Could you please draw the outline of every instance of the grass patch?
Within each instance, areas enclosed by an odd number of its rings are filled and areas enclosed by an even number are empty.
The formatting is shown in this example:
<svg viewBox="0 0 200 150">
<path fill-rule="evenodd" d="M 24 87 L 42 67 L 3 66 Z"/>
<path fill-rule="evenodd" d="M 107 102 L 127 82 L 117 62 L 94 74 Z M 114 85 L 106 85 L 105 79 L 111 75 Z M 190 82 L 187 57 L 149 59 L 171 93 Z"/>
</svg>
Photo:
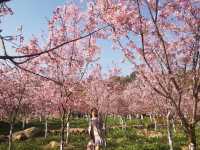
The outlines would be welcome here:
<svg viewBox="0 0 200 150">
<path fill-rule="evenodd" d="M 167 150 L 169 149 L 168 145 L 166 129 L 158 129 L 164 136 L 157 138 L 158 137 L 151 138 L 141 135 L 136 134 L 141 129 L 137 129 L 130 127 L 124 130 L 120 128 L 109 129 L 107 133 L 107 150 Z M 46 140 L 42 137 L 34 138 L 19 142 L 14 142 L 14 150 L 43 150 L 46 145 L 51 141 L 55 141 L 60 142 L 60 137 L 59 132 L 55 134 L 50 134 Z M 70 134 L 70 138 L 69 141 L 70 145 L 65 149 L 69 150 L 85 150 L 87 143 L 89 140 L 89 136 L 86 134 Z M 187 145 L 187 140 L 183 132 L 179 126 L 175 135 L 174 133 L 174 150 L 181 150 L 181 147 Z M 70 121 L 70 127 L 75 128 L 88 128 L 88 121 L 84 118 L 78 119 L 73 117 Z M 135 125 L 142 124 L 146 126 L 150 123 L 149 119 L 144 118 L 146 119 L 142 120 L 136 119 L 130 120 L 126 120 L 127 125 Z M 51 130 L 57 129 L 56 130 L 60 129 L 60 119 L 50 119 L 48 125 Z M 107 122 L 108 126 L 116 126 L 121 124 L 119 118 L 113 118 L 109 117 Z M 8 134 L 9 130 L 9 125 L 6 123 L 0 122 L 0 134 Z M 39 120 L 34 120 L 25 127 L 31 127 L 33 126 L 44 129 L 44 122 L 39 122 Z M 0 150 L 6 150 L 8 146 L 7 143 L 0 143 Z M 197 128 L 197 141 L 200 145 L 200 128 Z M 19 121 L 15 126 L 15 131 L 21 130 L 21 125 Z"/>
</svg>

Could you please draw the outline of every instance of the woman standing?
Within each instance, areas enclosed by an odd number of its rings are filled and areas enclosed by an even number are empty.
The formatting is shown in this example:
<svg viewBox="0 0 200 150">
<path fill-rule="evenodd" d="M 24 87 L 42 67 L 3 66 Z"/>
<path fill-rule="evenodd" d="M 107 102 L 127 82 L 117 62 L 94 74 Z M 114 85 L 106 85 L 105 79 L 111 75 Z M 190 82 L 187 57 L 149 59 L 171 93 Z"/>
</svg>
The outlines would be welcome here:
<svg viewBox="0 0 200 150">
<path fill-rule="evenodd" d="M 91 140 L 89 142 L 87 146 L 87 150 L 99 150 L 101 145 L 103 144 L 102 135 L 102 121 L 100 121 L 100 119 L 98 117 L 98 110 L 96 108 L 92 108 L 91 111 L 90 117 L 89 127 L 88 129 Z"/>
</svg>

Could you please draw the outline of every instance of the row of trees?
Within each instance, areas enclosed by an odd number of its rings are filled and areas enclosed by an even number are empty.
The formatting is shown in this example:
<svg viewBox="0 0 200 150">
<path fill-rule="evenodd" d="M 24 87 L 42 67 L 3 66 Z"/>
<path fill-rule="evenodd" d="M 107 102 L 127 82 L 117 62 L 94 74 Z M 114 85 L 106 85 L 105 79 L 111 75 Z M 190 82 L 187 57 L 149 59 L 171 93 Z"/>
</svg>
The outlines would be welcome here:
<svg viewBox="0 0 200 150">
<path fill-rule="evenodd" d="M 200 109 L 199 105 L 200 87 L 200 63 L 199 42 L 200 38 L 199 7 L 200 3 L 195 0 L 178 0 L 172 1 L 168 0 L 164 1 L 156 0 L 116 0 L 99 0 L 95 1 L 89 1 L 87 10 L 83 11 L 74 4 L 66 5 L 59 7 L 53 12 L 53 16 L 49 21 L 47 41 L 43 44 L 39 38 L 33 38 L 29 44 L 25 44 L 21 35 L 16 40 L 20 42 L 19 47 L 15 50 L 20 54 L 16 56 L 8 55 L 4 42 L 12 39 L 7 36 L 1 36 L 1 40 L 3 44 L 4 55 L 0 56 L 3 61 L 1 67 L 1 84 L 2 88 L 1 97 L 1 102 L 3 106 L 8 106 L 7 115 L 10 121 L 11 128 L 21 107 L 33 104 L 38 113 L 48 117 L 52 112 L 60 114 L 62 124 L 61 137 L 61 149 L 63 149 L 64 137 L 64 130 L 69 122 L 70 113 L 74 109 L 79 110 L 83 105 L 86 111 L 87 107 L 96 106 L 103 114 L 116 113 L 143 113 L 167 115 L 169 120 L 170 114 L 174 114 L 182 123 L 184 131 L 188 138 L 190 150 L 196 150 L 197 148 L 195 128 L 200 119 L 199 115 Z M 98 39 L 113 40 L 113 48 L 122 50 L 125 56 L 133 65 L 137 71 L 135 80 L 131 81 L 127 86 L 111 80 L 112 74 L 106 79 L 102 76 L 100 66 L 97 66 L 89 76 L 87 70 L 91 63 L 95 63 L 98 57 L 98 52 L 102 49 L 96 45 Z M 5 4 L 5 2 L 1 2 L 1 7 L 5 13 L 11 12 Z M 3 112 L 5 107 L 1 107 L 0 112 Z M 22 99 L 27 102 L 22 104 Z M 11 65 L 11 68 L 4 66 Z M 4 63 L 9 60 L 8 64 Z"/>
<path fill-rule="evenodd" d="M 10 132 L 9 139 L 10 149 L 12 149 L 12 136 L 14 125 L 17 121 L 22 121 L 22 128 L 25 128 L 26 120 L 37 118 L 43 119 L 45 131 L 44 137 L 48 137 L 48 120 L 53 117 L 60 118 L 61 134 L 61 150 L 64 146 L 66 142 L 67 144 L 69 140 L 69 130 L 70 118 L 73 112 L 79 112 L 85 114 L 89 113 L 90 109 L 94 107 L 98 108 L 100 114 L 104 121 L 104 128 L 107 129 L 107 116 L 112 115 L 128 116 L 132 117 L 138 115 L 148 115 L 154 124 L 155 130 L 157 130 L 157 124 L 158 118 L 163 118 L 167 124 L 169 133 L 168 136 L 171 148 L 173 150 L 173 142 L 172 125 L 179 124 L 181 123 L 183 128 L 183 123 L 177 113 L 168 99 L 164 98 L 158 94 L 149 87 L 144 84 L 144 80 L 141 80 L 139 74 L 129 82 L 121 82 L 122 78 L 117 77 L 116 74 L 109 74 L 107 78 L 103 78 L 100 65 L 96 65 L 96 66 L 89 76 L 81 81 L 76 83 L 72 80 L 64 84 L 66 86 L 61 86 L 51 81 L 36 77 L 33 75 L 17 69 L 5 70 L 1 77 L 0 92 L 1 96 L 0 103 L 0 115 L 2 120 L 7 120 L 10 125 Z M 189 119 L 192 104 L 185 101 L 183 115 Z M 70 88 L 68 91 L 65 91 L 68 84 Z M 65 131 L 68 131 L 65 140 Z"/>
<path fill-rule="evenodd" d="M 112 25 L 112 30 L 110 30 L 110 35 L 115 46 L 123 51 L 125 55 L 136 67 L 142 82 L 144 83 L 145 87 L 149 88 L 160 97 L 166 100 L 170 107 L 177 115 L 182 122 L 184 130 L 190 142 L 189 149 L 193 150 L 197 149 L 195 128 L 199 119 L 199 105 L 200 77 L 199 73 L 200 69 L 199 39 L 200 40 L 199 8 L 200 2 L 193 0 L 182 0 L 170 1 L 148 0 L 118 1 L 107 0 L 103 1 L 98 1 L 94 2 L 95 10 L 93 11 L 101 13 L 99 19 L 106 23 Z M 144 94 L 146 91 L 142 91 Z M 189 108 L 184 106 L 190 106 Z"/>
</svg>

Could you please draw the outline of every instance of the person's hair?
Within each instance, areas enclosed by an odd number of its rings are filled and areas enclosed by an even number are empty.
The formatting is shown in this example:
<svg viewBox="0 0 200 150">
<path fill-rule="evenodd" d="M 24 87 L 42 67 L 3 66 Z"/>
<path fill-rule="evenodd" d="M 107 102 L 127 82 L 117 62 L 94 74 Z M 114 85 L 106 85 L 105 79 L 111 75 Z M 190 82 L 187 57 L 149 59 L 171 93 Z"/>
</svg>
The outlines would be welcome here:
<svg viewBox="0 0 200 150">
<path fill-rule="evenodd" d="M 98 111 L 94 106 L 91 110 L 90 115 L 90 117 L 92 117 L 92 113 L 94 113 L 95 117 L 98 117 Z"/>
</svg>

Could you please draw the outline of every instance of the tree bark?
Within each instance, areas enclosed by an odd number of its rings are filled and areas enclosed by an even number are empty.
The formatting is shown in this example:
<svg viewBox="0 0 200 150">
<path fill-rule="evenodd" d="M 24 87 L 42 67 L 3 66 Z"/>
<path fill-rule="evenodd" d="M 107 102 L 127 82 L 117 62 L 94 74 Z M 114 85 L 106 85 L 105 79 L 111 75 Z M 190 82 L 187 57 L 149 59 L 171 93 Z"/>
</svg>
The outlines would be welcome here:
<svg viewBox="0 0 200 150">
<path fill-rule="evenodd" d="M 157 131 L 157 121 L 155 116 L 153 117 L 154 123 L 154 130 Z"/>
<path fill-rule="evenodd" d="M 12 143 L 13 145 L 12 141 L 13 127 L 13 123 L 11 121 L 10 126 L 9 139 L 9 145 L 8 150 L 12 150 Z"/>
<path fill-rule="evenodd" d="M 113 115 L 114 120 L 116 120 L 116 115 Z"/>
<path fill-rule="evenodd" d="M 70 143 L 69 142 L 69 127 L 70 129 L 69 124 L 69 120 L 67 123 L 67 127 L 66 140 L 66 144 Z"/>
<path fill-rule="evenodd" d="M 132 118 L 131 114 L 127 115 L 129 116 L 129 120 L 132 120 Z"/>
<path fill-rule="evenodd" d="M 168 137 L 168 141 L 170 149 L 171 150 L 173 150 L 173 135 L 172 132 L 173 134 L 172 130 L 171 117 L 170 119 L 171 115 L 170 117 L 171 112 L 168 112 L 167 117 L 167 129 Z"/>
<path fill-rule="evenodd" d="M 144 117 L 141 113 L 140 119 L 141 118 L 142 121 L 144 119 Z"/>
<path fill-rule="evenodd" d="M 150 117 L 150 121 L 153 122 L 152 115 L 151 113 L 149 116 Z"/>
<path fill-rule="evenodd" d="M 176 133 L 176 126 L 175 121 L 176 120 L 172 119 L 172 124 L 174 133 Z"/>
<path fill-rule="evenodd" d="M 190 132 L 188 135 L 189 143 L 188 147 L 189 149 L 190 150 L 197 150 L 196 137 L 195 127 L 191 127 Z"/>
<path fill-rule="evenodd" d="M 69 133 L 70 125 L 70 121 L 69 123 L 71 114 L 71 109 L 69 107 L 67 114 L 66 123 L 67 121 L 66 127 L 67 125 L 67 131 L 66 140 L 66 144 L 70 143 L 69 142 L 69 137 L 70 131 Z"/>
<path fill-rule="evenodd" d="M 40 114 L 39 118 L 39 121 L 42 122 L 42 116 Z"/>
<path fill-rule="evenodd" d="M 64 128 L 65 130 L 64 124 L 65 114 L 63 114 L 61 118 L 61 133 L 60 137 L 61 135 L 60 139 L 61 137 L 60 141 L 61 139 L 60 144 L 60 150 L 64 150 Z"/>
<path fill-rule="evenodd" d="M 45 118 L 45 140 L 47 138 L 48 134 L 48 120 L 46 116 Z"/>
<path fill-rule="evenodd" d="M 26 119 L 25 115 L 22 119 L 22 129 L 25 129 L 26 123 Z"/>
<path fill-rule="evenodd" d="M 139 114 L 136 114 L 136 119 L 139 119 L 140 118 Z"/>
<path fill-rule="evenodd" d="M 124 121 L 121 115 L 120 117 L 120 122 L 122 129 L 123 131 L 124 129 Z"/>
<path fill-rule="evenodd" d="M 29 117 L 26 117 L 26 125 L 29 124 Z"/>
</svg>

